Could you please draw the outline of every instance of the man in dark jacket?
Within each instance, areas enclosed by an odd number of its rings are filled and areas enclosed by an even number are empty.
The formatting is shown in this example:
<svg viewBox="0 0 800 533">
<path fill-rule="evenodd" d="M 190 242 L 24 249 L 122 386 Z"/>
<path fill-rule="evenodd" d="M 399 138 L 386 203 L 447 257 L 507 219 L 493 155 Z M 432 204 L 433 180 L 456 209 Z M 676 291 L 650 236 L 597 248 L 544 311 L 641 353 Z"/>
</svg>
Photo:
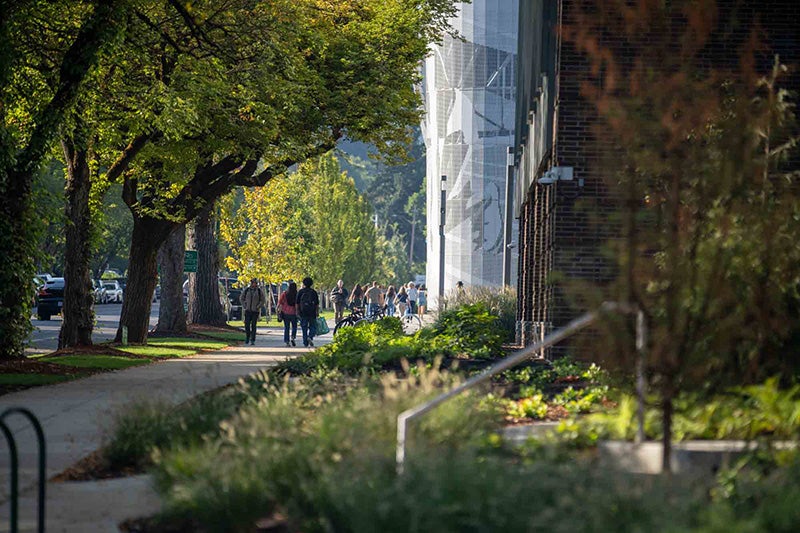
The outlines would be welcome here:
<svg viewBox="0 0 800 533">
<path fill-rule="evenodd" d="M 344 286 L 343 280 L 338 280 L 337 285 L 331 292 L 331 300 L 334 306 L 335 316 L 334 322 L 337 323 L 342 319 L 347 300 L 349 295 L 349 291 Z"/>
<path fill-rule="evenodd" d="M 256 327 L 261 307 L 265 306 L 266 300 L 263 290 L 258 286 L 258 282 L 255 278 L 251 280 L 249 287 L 245 288 L 240 297 L 240 301 L 244 312 L 244 321 L 246 337 L 245 344 L 249 343 L 255 345 Z"/>
<path fill-rule="evenodd" d="M 319 315 L 319 298 L 317 292 L 312 287 L 313 281 L 310 277 L 306 277 L 302 280 L 303 288 L 297 293 L 297 304 L 303 339 L 303 345 L 314 347 L 313 340 L 316 334 L 316 319 Z"/>
</svg>

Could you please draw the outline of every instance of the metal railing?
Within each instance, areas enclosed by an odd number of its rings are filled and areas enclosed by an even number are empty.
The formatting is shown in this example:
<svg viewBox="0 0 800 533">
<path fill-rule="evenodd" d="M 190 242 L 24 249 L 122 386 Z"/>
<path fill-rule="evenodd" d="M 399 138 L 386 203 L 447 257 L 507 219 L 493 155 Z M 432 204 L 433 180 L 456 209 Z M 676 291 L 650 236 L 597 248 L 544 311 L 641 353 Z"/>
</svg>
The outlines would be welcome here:
<svg viewBox="0 0 800 533">
<path fill-rule="evenodd" d="M 10 518 L 10 533 L 18 533 L 19 467 L 16 440 L 4 419 L 13 414 L 20 414 L 26 417 L 33 427 L 36 433 L 39 454 L 38 461 L 39 471 L 38 482 L 38 532 L 43 533 L 45 529 L 45 500 L 46 450 L 44 434 L 40 423 L 34 414 L 26 408 L 14 407 L 5 410 L 0 416 L 0 429 L 6 438 L 9 448 L 11 467 Z"/>
<path fill-rule="evenodd" d="M 471 388 L 488 380 L 493 376 L 529 359 L 538 352 L 563 340 L 589 326 L 601 316 L 609 312 L 636 313 L 636 347 L 639 354 L 636 371 L 637 375 L 637 395 L 639 399 L 638 423 L 639 427 L 637 439 L 643 441 L 644 413 L 644 375 L 645 323 L 643 313 L 629 305 L 615 302 L 604 302 L 597 311 L 587 313 L 573 320 L 564 327 L 508 357 L 452 389 L 424 403 L 399 414 L 397 420 L 396 464 L 398 473 L 402 473 L 406 455 L 406 440 L 409 422 L 420 417 L 446 401 Z"/>
</svg>

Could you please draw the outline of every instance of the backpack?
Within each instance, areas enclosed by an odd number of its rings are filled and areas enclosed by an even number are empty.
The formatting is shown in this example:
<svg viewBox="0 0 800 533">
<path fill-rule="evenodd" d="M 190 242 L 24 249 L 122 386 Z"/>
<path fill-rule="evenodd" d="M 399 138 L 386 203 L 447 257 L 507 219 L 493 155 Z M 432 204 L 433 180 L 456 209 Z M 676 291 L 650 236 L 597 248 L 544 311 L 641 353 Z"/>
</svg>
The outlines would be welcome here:
<svg viewBox="0 0 800 533">
<path fill-rule="evenodd" d="M 303 317 L 314 317 L 316 313 L 317 300 L 316 295 L 312 290 L 307 290 L 298 295 L 299 315 Z"/>
</svg>

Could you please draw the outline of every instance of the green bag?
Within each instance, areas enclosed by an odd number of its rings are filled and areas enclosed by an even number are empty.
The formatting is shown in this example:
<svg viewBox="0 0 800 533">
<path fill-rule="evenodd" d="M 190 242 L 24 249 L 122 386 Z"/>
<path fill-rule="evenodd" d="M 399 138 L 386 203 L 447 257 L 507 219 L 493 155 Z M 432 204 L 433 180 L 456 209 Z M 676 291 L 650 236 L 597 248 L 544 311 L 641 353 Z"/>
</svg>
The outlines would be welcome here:
<svg viewBox="0 0 800 533">
<path fill-rule="evenodd" d="M 316 320 L 316 334 L 325 334 L 330 331 L 326 320 L 322 317 L 318 317 Z"/>
</svg>

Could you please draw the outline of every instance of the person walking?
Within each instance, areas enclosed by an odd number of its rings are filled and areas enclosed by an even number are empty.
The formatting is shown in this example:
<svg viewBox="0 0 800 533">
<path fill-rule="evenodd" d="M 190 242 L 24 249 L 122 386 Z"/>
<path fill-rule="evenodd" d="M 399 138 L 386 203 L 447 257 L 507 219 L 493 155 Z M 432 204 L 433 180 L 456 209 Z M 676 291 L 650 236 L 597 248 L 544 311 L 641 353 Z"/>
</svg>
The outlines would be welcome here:
<svg viewBox="0 0 800 533">
<path fill-rule="evenodd" d="M 416 314 L 417 310 L 418 290 L 413 282 L 408 282 L 408 287 L 407 289 L 409 305 L 409 314 Z"/>
<path fill-rule="evenodd" d="M 372 316 L 377 314 L 383 304 L 383 295 L 381 290 L 376 281 L 373 281 L 371 287 L 365 292 L 365 298 L 367 305 L 367 316 Z"/>
<path fill-rule="evenodd" d="M 266 298 L 263 290 L 259 287 L 257 279 L 253 278 L 247 288 L 245 288 L 240 297 L 241 302 L 244 310 L 244 322 L 246 337 L 245 345 L 248 343 L 254 346 L 255 342 L 257 323 L 261 309 L 266 303 Z"/>
<path fill-rule="evenodd" d="M 343 280 L 339 279 L 337 285 L 331 292 L 331 300 L 334 306 L 335 315 L 334 322 L 338 323 L 343 317 L 344 310 L 346 306 L 347 300 L 349 295 L 348 291 L 344 286 Z"/>
<path fill-rule="evenodd" d="M 466 294 L 463 282 L 459 280 L 456 284 L 455 288 L 456 292 L 456 302 L 464 301 L 463 300 Z"/>
<path fill-rule="evenodd" d="M 418 303 L 418 314 L 422 320 L 424 315 L 427 307 L 427 292 L 426 287 L 424 284 L 419 287 L 417 305 Z"/>
<path fill-rule="evenodd" d="M 288 289 L 281 294 L 278 301 L 278 308 L 281 313 L 284 324 L 284 341 L 286 346 L 296 346 L 295 342 L 296 338 L 298 321 L 297 310 L 297 297 L 298 293 L 297 284 L 293 281 L 289 283 Z M 290 325 L 291 327 L 291 337 L 290 334 Z"/>
<path fill-rule="evenodd" d="M 302 280 L 303 288 L 297 293 L 297 303 L 301 329 L 302 329 L 303 345 L 307 347 L 314 347 L 313 340 L 316 334 L 316 319 L 319 315 L 319 297 L 317 292 L 312 288 L 313 282 L 311 277 L 306 277 Z"/>
<path fill-rule="evenodd" d="M 394 285 L 389 285 L 386 292 L 385 297 L 385 303 L 387 307 L 387 316 L 394 316 L 395 310 L 395 299 L 397 295 L 397 292 Z"/>
<path fill-rule="evenodd" d="M 361 308 L 363 305 L 363 300 L 364 292 L 361 286 L 357 282 L 353 288 L 350 295 L 349 303 L 351 309 L 356 308 Z"/>
<path fill-rule="evenodd" d="M 408 306 L 408 296 L 405 285 L 401 285 L 399 290 L 395 299 L 398 309 L 400 317 L 404 317 L 407 312 Z"/>
</svg>

